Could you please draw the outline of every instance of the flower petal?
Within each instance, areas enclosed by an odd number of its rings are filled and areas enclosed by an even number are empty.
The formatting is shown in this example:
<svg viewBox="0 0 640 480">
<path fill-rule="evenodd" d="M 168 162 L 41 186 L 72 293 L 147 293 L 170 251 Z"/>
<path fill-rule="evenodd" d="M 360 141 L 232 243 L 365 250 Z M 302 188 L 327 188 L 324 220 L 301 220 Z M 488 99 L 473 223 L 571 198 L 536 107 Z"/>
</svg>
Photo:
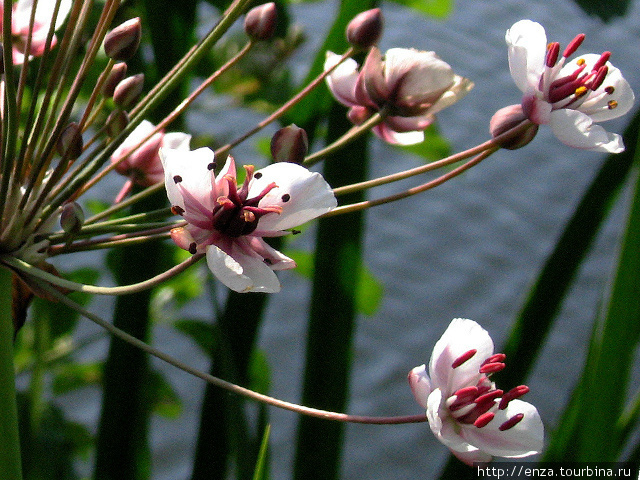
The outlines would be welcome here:
<svg viewBox="0 0 640 480">
<path fill-rule="evenodd" d="M 545 30 L 539 23 L 528 20 L 522 20 L 517 22 L 506 32 L 505 39 L 508 46 L 508 52 L 509 64 L 511 75 L 519 89 L 525 93 L 533 89 L 537 89 L 539 80 L 545 66 L 545 62 L 547 41 Z"/>
<path fill-rule="evenodd" d="M 378 137 L 390 144 L 399 145 L 411 145 L 423 142 L 424 140 L 424 131 L 418 131 L 398 132 L 394 130 L 386 123 L 383 123 L 375 126 L 372 130 Z"/>
<path fill-rule="evenodd" d="M 246 249 L 254 252 L 264 259 L 262 260 L 273 270 L 283 270 L 295 268 L 296 264 L 294 260 L 286 256 L 266 243 L 262 238 L 255 236 L 244 236 L 236 240 L 239 244 L 243 245 Z"/>
<path fill-rule="evenodd" d="M 408 375 L 408 380 L 413 394 L 417 402 L 426 410 L 428 406 L 428 398 L 431 393 L 431 386 L 429 378 L 426 372 L 426 365 L 424 364 L 414 368 Z"/>
<path fill-rule="evenodd" d="M 481 450 L 491 455 L 512 458 L 517 458 L 527 456 L 541 452 L 544 441 L 544 428 L 537 410 L 532 404 L 519 400 L 512 400 L 505 410 L 497 410 L 494 417 L 486 426 L 479 428 L 472 425 L 464 425 L 461 434 L 464 439 Z M 499 430 L 499 426 L 517 414 L 524 414 L 522 420 L 514 426 L 504 431 Z"/>
<path fill-rule="evenodd" d="M 300 225 L 335 208 L 337 202 L 331 188 L 319 173 L 310 171 L 304 167 L 296 164 L 280 162 L 270 165 L 256 172 L 249 188 L 248 199 L 257 196 L 273 181 L 277 186 L 269 191 L 259 202 L 258 207 L 275 206 L 280 206 L 282 210 L 281 214 L 273 213 L 268 214 L 260 219 L 254 235 L 263 236 L 289 229 Z"/>
<path fill-rule="evenodd" d="M 431 429 L 437 439 L 453 451 L 460 452 L 469 452 L 478 450 L 471 445 L 458 434 L 455 422 L 447 414 L 442 412 L 443 404 L 443 391 L 437 388 L 429 396 L 427 400 L 427 418 Z"/>
<path fill-rule="evenodd" d="M 612 153 L 619 153 L 625 150 L 622 138 L 620 135 L 608 132 L 601 126 L 593 123 L 593 120 L 586 114 L 576 110 L 564 109 L 561 109 L 552 111 L 550 119 L 550 125 L 556 137 L 562 142 L 570 146 L 588 150 Z"/>
<path fill-rule="evenodd" d="M 215 245 L 209 245 L 206 250 L 207 265 L 215 276 L 224 284 L 229 288 L 240 293 L 249 292 L 256 292 L 275 293 L 280 291 L 280 283 L 273 271 L 260 259 L 246 254 L 239 249 L 233 247 L 232 256 L 227 254 Z"/>
<path fill-rule="evenodd" d="M 356 61 L 352 59 L 347 59 L 333 70 L 326 78 L 326 82 L 334 97 L 341 103 L 346 106 L 354 106 L 358 104 L 355 95 L 355 91 L 358 74 L 358 65 Z M 326 54 L 326 58 L 324 66 L 324 71 L 328 70 L 337 64 L 341 56 L 329 51 Z"/>
<path fill-rule="evenodd" d="M 460 388 L 475 385 L 480 377 L 479 369 L 483 361 L 493 354 L 494 345 L 487 331 L 474 321 L 460 318 L 455 318 L 434 347 L 429 366 L 429 372 L 433 388 L 439 388 L 443 390 L 443 394 L 447 397 Z M 456 368 L 452 368 L 453 361 L 471 350 L 476 350 L 476 354 L 465 362 Z"/>
</svg>

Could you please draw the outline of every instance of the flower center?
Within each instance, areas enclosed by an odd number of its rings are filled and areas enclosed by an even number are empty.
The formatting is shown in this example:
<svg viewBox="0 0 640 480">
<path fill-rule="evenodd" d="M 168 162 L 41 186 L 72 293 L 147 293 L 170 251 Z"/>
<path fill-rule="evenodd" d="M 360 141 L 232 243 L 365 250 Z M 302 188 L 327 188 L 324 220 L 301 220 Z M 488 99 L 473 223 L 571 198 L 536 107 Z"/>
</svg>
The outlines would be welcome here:
<svg viewBox="0 0 640 480">
<path fill-rule="evenodd" d="M 277 185 L 273 182 L 267 185 L 260 194 L 248 199 L 249 184 L 253 177 L 254 165 L 245 165 L 246 176 L 242 187 L 238 190 L 235 177 L 227 176 L 225 178 L 229 186 L 229 192 L 227 196 L 221 196 L 217 199 L 216 204 L 212 212 L 212 225 L 215 230 L 231 237 L 237 237 L 250 234 L 256 229 L 260 218 L 264 215 L 270 213 L 281 213 L 283 209 L 279 206 L 272 206 L 258 207 L 259 201 Z"/>
<path fill-rule="evenodd" d="M 446 399 L 445 404 L 451 416 L 458 422 L 464 424 L 472 424 L 478 428 L 482 428 L 491 422 L 495 416 L 495 411 L 506 409 L 510 401 L 520 397 L 529 392 L 529 387 L 522 385 L 514 388 L 507 392 L 496 388 L 494 383 L 489 379 L 490 375 L 505 368 L 505 355 L 500 353 L 489 356 L 484 360 L 479 369 L 481 376 L 476 385 L 469 386 L 459 389 Z M 477 350 L 470 350 L 459 356 L 452 364 L 451 368 L 458 368 L 476 355 Z M 497 428 L 501 431 L 508 430 L 516 425 L 523 419 L 524 415 L 520 413 L 511 417 Z"/>
<path fill-rule="evenodd" d="M 584 58 L 578 58 L 575 62 L 575 69 L 569 74 L 559 78 L 559 74 L 567 58 L 575 52 L 584 40 L 585 34 L 580 34 L 573 39 L 566 48 L 560 57 L 560 46 L 558 42 L 550 43 L 547 47 L 545 63 L 546 69 L 541 77 L 539 87 L 543 94 L 545 100 L 552 104 L 553 109 L 566 108 L 577 109 L 586 99 L 588 95 L 601 87 L 605 81 L 608 74 L 608 68 L 606 64 L 612 54 L 606 50 L 588 71 Z M 611 95 L 614 91 L 614 86 L 607 86 L 602 89 L 601 95 Z M 607 107 L 611 109 L 617 106 L 617 102 L 613 101 L 608 103 Z"/>
</svg>

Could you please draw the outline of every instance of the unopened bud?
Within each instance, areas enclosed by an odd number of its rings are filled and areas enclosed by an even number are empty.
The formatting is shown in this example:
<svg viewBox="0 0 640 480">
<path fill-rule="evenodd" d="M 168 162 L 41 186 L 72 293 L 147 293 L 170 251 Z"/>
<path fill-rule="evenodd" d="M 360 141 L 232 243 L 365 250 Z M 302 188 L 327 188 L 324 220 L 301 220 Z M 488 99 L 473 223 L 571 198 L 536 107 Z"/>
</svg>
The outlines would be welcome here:
<svg viewBox="0 0 640 480">
<path fill-rule="evenodd" d="M 66 233 L 75 234 L 79 232 L 83 225 L 85 220 L 84 213 L 81 207 L 78 203 L 72 201 L 63 205 L 60 217 L 60 223 L 62 228 Z"/>
<path fill-rule="evenodd" d="M 527 119 L 521 104 L 506 106 L 495 113 L 490 121 L 490 134 L 495 138 L 517 126 Z M 531 123 L 526 129 L 519 133 L 502 141 L 499 145 L 503 148 L 512 150 L 520 148 L 528 144 L 536 136 L 538 129 L 538 124 Z"/>
<path fill-rule="evenodd" d="M 125 129 L 129 122 L 129 118 L 127 112 L 120 110 L 115 110 L 108 116 L 106 122 L 106 126 L 107 134 L 112 138 L 116 137 L 117 135 Z"/>
<path fill-rule="evenodd" d="M 308 151 L 308 138 L 305 130 L 293 124 L 277 131 L 272 138 L 271 143 L 271 153 L 275 162 L 285 162 L 301 164 L 303 161 Z"/>
<path fill-rule="evenodd" d="M 104 49 L 107 56 L 112 59 L 121 61 L 125 61 L 131 58 L 135 53 L 140 43 L 141 37 L 141 23 L 140 18 L 134 18 L 123 23 L 107 34 L 104 41 Z"/>
<path fill-rule="evenodd" d="M 83 148 L 83 141 L 80 129 L 78 124 L 74 122 L 69 124 L 61 133 L 58 139 L 57 146 L 57 151 L 60 156 L 68 160 L 75 160 L 82 154 Z"/>
<path fill-rule="evenodd" d="M 248 12 L 245 17 L 244 28 L 245 32 L 252 40 L 259 41 L 267 40 L 271 38 L 275 32 L 277 17 L 277 10 L 274 2 L 272 2 L 255 7 Z"/>
<path fill-rule="evenodd" d="M 120 62 L 115 64 L 112 69 L 104 83 L 102 88 L 102 92 L 105 97 L 109 98 L 113 96 L 116 86 L 125 78 L 127 70 L 127 66 L 125 62 Z"/>
<path fill-rule="evenodd" d="M 116 105 L 123 109 L 127 109 L 132 106 L 137 100 L 142 92 L 144 84 L 144 74 L 139 74 L 125 78 L 119 83 L 114 90 L 113 99 Z"/>
<path fill-rule="evenodd" d="M 349 23 L 346 30 L 346 36 L 349 43 L 355 47 L 365 50 L 374 45 L 378 40 L 381 35 L 383 26 L 383 18 L 380 8 L 376 8 L 359 13 Z"/>
</svg>

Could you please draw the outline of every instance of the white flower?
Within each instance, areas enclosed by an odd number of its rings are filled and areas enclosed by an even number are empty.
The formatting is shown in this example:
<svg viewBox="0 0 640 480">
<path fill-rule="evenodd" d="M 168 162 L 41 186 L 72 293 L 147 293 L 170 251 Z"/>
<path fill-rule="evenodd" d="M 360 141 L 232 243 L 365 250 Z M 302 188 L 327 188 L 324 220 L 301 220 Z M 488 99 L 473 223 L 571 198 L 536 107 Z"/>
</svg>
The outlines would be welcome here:
<svg viewBox="0 0 640 480">
<path fill-rule="evenodd" d="M 206 147 L 191 151 L 161 148 L 160 155 L 165 171 L 165 184 L 169 200 L 175 213 L 181 215 L 189 224 L 172 231 L 172 238 L 177 245 L 193 253 L 206 252 L 207 263 L 210 269 L 219 280 L 234 291 L 274 293 L 280 291 L 280 283 L 273 271 L 294 268 L 295 262 L 268 245 L 262 238 L 286 235 L 289 230 L 333 209 L 337 204 L 331 188 L 319 174 L 293 163 L 275 163 L 255 172 L 252 165 L 245 166 L 246 176 L 243 184 L 237 187 L 235 162 L 230 156 L 217 178 L 214 174 L 215 165 L 213 152 Z"/>
<path fill-rule="evenodd" d="M 19 0 L 12 8 L 12 19 L 13 50 L 12 55 L 14 64 L 23 64 L 26 53 L 33 56 L 41 56 L 44 52 L 47 37 L 55 10 L 56 0 L 39 0 L 37 4 L 29 51 L 26 51 L 31 14 L 34 2 L 33 0 Z M 64 22 L 71 8 L 72 0 L 61 0 L 59 10 L 55 21 L 54 30 L 58 30 Z M 4 11 L 4 2 L 0 0 L 0 19 Z M 55 46 L 57 40 L 54 34 L 52 40 L 51 47 Z M 2 32 L 2 26 L 0 22 L 0 32 Z"/>
<path fill-rule="evenodd" d="M 538 23 L 528 20 L 520 20 L 505 33 L 511 74 L 519 89 L 524 93 L 522 104 L 526 116 L 535 124 L 549 124 L 557 138 L 565 144 L 578 148 L 615 153 L 624 151 L 621 135 L 610 133 L 594 123 L 619 117 L 629 111 L 633 105 L 634 95 L 628 83 L 617 68 L 609 62 L 610 53 L 582 55 L 569 62 L 567 58 L 574 53 L 583 41 L 585 35 L 577 35 L 560 56 L 560 45 L 556 41 L 548 44 L 544 28 Z"/>
<path fill-rule="evenodd" d="M 490 374 L 504 368 L 504 354 L 493 354 L 493 343 L 486 330 L 472 320 L 458 318 L 453 320 L 434 348 L 430 361 L 428 375 L 425 364 L 415 368 L 409 374 L 408 379 L 416 400 L 425 409 L 431 429 L 437 438 L 450 449 L 452 453 L 467 464 L 489 461 L 494 456 L 513 458 L 528 456 L 540 452 L 543 446 L 543 425 L 535 406 L 517 399 L 529 391 L 527 386 L 519 386 L 505 393 L 495 387 L 489 378 Z"/>
<path fill-rule="evenodd" d="M 421 51 L 412 49 L 394 48 L 387 51 L 383 58 L 377 47 L 372 47 L 361 69 L 353 59 L 347 59 L 325 78 L 329 88 L 336 99 L 344 105 L 350 107 L 349 118 L 356 125 L 363 123 L 375 113 L 384 109 L 385 115 L 384 121 L 373 128 L 373 132 L 388 143 L 406 145 L 418 143 L 424 140 L 424 131 L 435 119 L 435 113 L 454 103 L 467 94 L 473 86 L 472 82 L 454 73 L 451 67 L 433 52 Z M 341 57 L 328 51 L 324 67 L 326 71 L 335 66 Z"/>
</svg>

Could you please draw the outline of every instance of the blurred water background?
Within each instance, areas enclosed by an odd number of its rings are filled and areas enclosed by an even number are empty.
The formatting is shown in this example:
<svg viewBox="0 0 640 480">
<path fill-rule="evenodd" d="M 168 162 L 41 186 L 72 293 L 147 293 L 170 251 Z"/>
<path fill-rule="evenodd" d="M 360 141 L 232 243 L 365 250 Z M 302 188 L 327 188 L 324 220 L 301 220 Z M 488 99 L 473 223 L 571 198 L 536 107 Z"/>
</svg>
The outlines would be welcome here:
<svg viewBox="0 0 640 480">
<path fill-rule="evenodd" d="M 602 163 L 603 155 L 568 148 L 558 142 L 548 128 L 542 128 L 533 143 L 521 150 L 499 152 L 457 179 L 419 196 L 368 211 L 365 263 L 384 286 L 384 296 L 377 314 L 361 318 L 357 328 L 349 413 L 373 415 L 415 414 L 420 412 L 406 383 L 407 371 L 429 360 L 432 347 L 454 316 L 474 319 L 488 329 L 499 349 L 531 285 L 585 189 Z M 486 140 L 489 120 L 497 109 L 520 101 L 520 94 L 509 75 L 504 33 L 517 20 L 528 18 L 544 24 L 549 39 L 565 45 L 580 31 L 587 35 L 580 53 L 613 51 L 611 62 L 622 70 L 636 92 L 640 92 L 640 2 L 634 1 L 626 17 L 606 23 L 587 15 L 571 0 L 533 1 L 457 0 L 453 14 L 443 22 L 426 18 L 395 5 L 383 4 L 386 26 L 380 48 L 407 47 L 436 51 L 456 72 L 473 80 L 477 86 L 463 101 L 439 114 L 439 127 L 456 152 Z M 548 342 L 528 382 L 531 389 L 527 399 L 538 407 L 548 429 L 553 426 L 581 369 L 591 325 L 610 280 L 613 258 L 617 249 L 627 203 L 623 194 L 578 276 Z M 348 426 L 342 470 L 346 479 L 423 479 L 435 477 L 448 457 L 448 450 L 435 440 L 426 424 L 392 426 Z M 261 333 L 260 347 L 265 351 L 272 367 L 272 395 L 291 401 L 299 399 L 304 357 L 306 317 L 310 284 L 293 271 L 279 273 L 284 289 L 271 299 Z M 154 417 L 151 430 L 154 461 L 154 479 L 167 480 L 189 478 L 204 383 L 154 360 L 184 400 L 184 412 L 177 421 Z M 293 57 L 300 79 L 332 19 L 338 3 L 327 1 L 293 6 L 294 18 L 305 28 L 309 42 Z M 297 416 L 271 408 L 271 441 L 272 479 L 290 479 Z M 188 118 L 193 134 L 209 132 L 214 127 L 238 132 L 261 118 L 251 113 L 226 113 L 213 98 Z M 155 345 L 197 367 L 208 371 L 208 360 L 185 338 L 166 325 L 159 325 L 154 332 Z M 372 140 L 373 159 L 372 177 L 417 166 L 422 160 Z M 84 390 L 62 397 L 71 418 L 95 426 L 99 413 L 99 391 Z M 185 316 L 211 317 L 211 299 L 206 295 L 189 306 Z M 251 145 L 233 151 L 241 163 L 262 163 Z M 80 352 L 80 358 L 94 358 L 106 354 L 106 340 Z M 370 191 L 372 199 L 414 184 L 415 180 Z M 94 299 L 92 309 L 108 317 L 112 307 L 109 299 Z M 607 129 L 621 133 L 631 116 L 606 123 Z M 103 197 L 110 200 L 121 185 L 116 181 L 104 185 Z M 303 249 L 314 238 L 310 229 L 292 245 Z M 87 322 L 80 330 L 82 335 L 93 336 L 98 330 Z M 212 22 L 209 11 L 203 10 L 203 23 Z M 92 260 L 79 254 L 78 265 Z"/>
</svg>

